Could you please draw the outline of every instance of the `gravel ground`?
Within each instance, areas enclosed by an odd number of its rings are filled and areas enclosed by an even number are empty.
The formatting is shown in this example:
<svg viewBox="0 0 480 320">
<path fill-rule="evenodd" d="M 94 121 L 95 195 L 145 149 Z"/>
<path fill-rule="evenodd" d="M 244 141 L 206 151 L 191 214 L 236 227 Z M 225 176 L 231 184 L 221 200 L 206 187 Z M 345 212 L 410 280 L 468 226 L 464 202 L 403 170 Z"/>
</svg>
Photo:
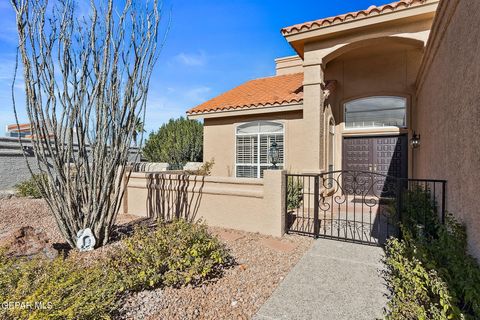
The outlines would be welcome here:
<svg viewBox="0 0 480 320">
<path fill-rule="evenodd" d="M 0 237 L 5 234 L 15 229 L 25 226 L 31 226 L 46 233 L 51 243 L 61 243 L 65 242 L 64 239 L 58 229 L 54 217 L 50 212 L 44 200 L 40 199 L 15 198 L 0 200 Z"/>
<path fill-rule="evenodd" d="M 197 288 L 187 287 L 178 289 L 166 288 L 140 293 L 131 297 L 124 306 L 128 319 L 250 319 L 270 296 L 274 290 L 313 242 L 311 238 L 296 236 L 286 236 L 281 239 L 244 232 L 214 228 L 210 228 L 212 232 L 218 234 L 230 249 L 237 262 L 236 266 L 226 271 L 223 277 L 212 283 Z"/>
<path fill-rule="evenodd" d="M 211 227 L 210 231 L 215 234 L 227 245 L 236 261 L 236 265 L 227 270 L 222 278 L 201 287 L 164 288 L 136 293 L 127 298 L 122 307 L 123 319 L 250 319 L 268 298 L 277 286 L 310 246 L 313 239 L 299 236 L 286 236 L 281 239 L 250 233 Z M 29 225 L 46 232 L 52 243 L 59 242 L 64 242 L 55 222 L 43 200 L 19 198 L 0 200 L 0 236 L 18 227 Z"/>
<path fill-rule="evenodd" d="M 56 222 L 47 205 L 43 199 L 35 199 L 27 198 L 13 197 L 9 199 L 0 199 L 0 239 L 11 231 L 24 226 L 31 226 L 37 230 L 40 230 L 46 233 L 48 238 L 55 248 L 63 250 L 69 248 L 57 226 Z M 115 248 L 118 243 L 113 243 L 91 252 L 81 253 L 71 250 L 70 254 L 76 258 L 88 264 L 88 261 L 104 255 Z M 132 216 L 125 215 L 118 218 L 117 222 L 123 229 L 136 218 Z"/>
</svg>

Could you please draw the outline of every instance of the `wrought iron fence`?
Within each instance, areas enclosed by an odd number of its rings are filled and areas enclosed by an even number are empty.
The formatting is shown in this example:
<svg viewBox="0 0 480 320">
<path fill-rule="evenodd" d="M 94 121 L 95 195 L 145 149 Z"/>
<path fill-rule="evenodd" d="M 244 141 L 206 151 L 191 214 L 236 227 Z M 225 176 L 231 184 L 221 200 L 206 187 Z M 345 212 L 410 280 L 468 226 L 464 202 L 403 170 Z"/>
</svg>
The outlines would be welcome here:
<svg viewBox="0 0 480 320">
<path fill-rule="evenodd" d="M 402 215 L 409 196 L 412 192 L 422 190 L 421 194 L 428 198 L 425 203 L 433 206 L 443 223 L 445 219 L 445 203 L 446 181 L 440 180 L 406 179 L 388 176 L 372 172 L 354 171 L 332 171 L 319 174 L 287 174 L 286 207 L 286 231 L 319 237 L 338 239 L 369 244 L 381 245 L 390 237 L 399 235 L 399 224 L 406 221 Z M 426 207 L 412 210 L 410 202 L 408 209 L 426 217 Z"/>
</svg>

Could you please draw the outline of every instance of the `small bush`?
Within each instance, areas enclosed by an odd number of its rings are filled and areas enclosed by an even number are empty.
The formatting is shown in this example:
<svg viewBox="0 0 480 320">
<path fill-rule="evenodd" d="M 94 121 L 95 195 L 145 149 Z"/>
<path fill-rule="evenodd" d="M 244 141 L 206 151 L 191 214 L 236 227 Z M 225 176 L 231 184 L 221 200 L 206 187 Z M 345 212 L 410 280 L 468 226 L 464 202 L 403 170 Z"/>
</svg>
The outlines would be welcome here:
<svg viewBox="0 0 480 320">
<path fill-rule="evenodd" d="M 42 193 L 38 186 L 40 182 L 40 184 L 47 179 L 46 175 L 40 174 L 35 174 L 37 175 L 33 175 L 33 177 L 26 181 L 20 183 L 15 186 L 15 188 L 18 194 L 23 197 L 42 198 Z"/>
<path fill-rule="evenodd" d="M 164 286 L 198 285 L 221 274 L 224 267 L 230 263 L 231 259 L 226 249 L 214 236 L 210 235 L 204 225 L 190 224 L 184 221 L 176 221 L 168 224 L 161 224 L 154 230 L 138 228 L 131 237 L 123 240 L 117 251 L 109 256 L 90 263 L 86 266 L 73 257 L 65 258 L 61 257 L 52 261 L 39 259 L 17 259 L 5 257 L 4 252 L 0 252 L 0 303 L 13 302 L 22 302 L 25 307 L 0 308 L 0 319 L 110 319 L 117 316 L 121 302 L 127 293 Z"/>
<path fill-rule="evenodd" d="M 429 191 L 418 188 L 408 193 L 406 198 L 405 209 L 402 213 L 404 219 L 401 228 L 403 237 L 401 241 L 393 239 L 388 242 L 386 251 L 387 279 L 391 292 L 387 318 L 392 319 L 480 319 L 480 268 L 475 259 L 467 253 L 467 238 L 464 226 L 457 222 L 451 214 L 447 215 L 445 224 L 441 223 L 435 208 L 435 203 Z"/>
<path fill-rule="evenodd" d="M 301 203 L 303 199 L 303 186 L 301 182 L 297 179 L 292 178 L 294 177 L 289 177 L 287 181 L 287 206 L 288 210 L 292 210 L 300 207 Z"/>
<path fill-rule="evenodd" d="M 420 230 L 427 235 L 433 235 L 437 234 L 440 225 L 439 216 L 436 211 L 437 206 L 436 202 L 431 193 L 430 189 L 424 189 L 421 187 L 416 187 L 405 194 L 405 198 L 403 202 L 402 213 L 403 220 L 402 222 L 403 228 L 415 236 Z M 420 229 L 417 227 L 421 226 Z"/>
<path fill-rule="evenodd" d="M 211 175 L 211 171 L 215 163 L 214 159 L 209 160 L 211 161 L 207 161 L 200 166 L 201 167 L 196 170 L 186 170 L 186 173 L 192 175 L 206 176 L 210 176 Z"/>
<path fill-rule="evenodd" d="M 3 257 L 0 268 L 0 302 L 19 302 L 24 303 L 26 307 L 15 307 L 6 309 L 2 308 L 0 315 L 4 319 L 110 319 L 112 314 L 118 309 L 120 298 L 123 293 L 120 289 L 121 281 L 116 271 L 104 267 L 97 263 L 92 266 L 84 267 L 71 259 L 58 258 L 52 261 L 37 259 L 28 260 L 7 258 Z"/>
<path fill-rule="evenodd" d="M 389 275 L 387 282 L 392 293 L 392 297 L 388 303 L 389 312 L 386 318 L 394 320 L 407 319 L 456 319 L 460 318 L 460 314 L 459 310 L 455 305 L 455 299 L 450 295 L 447 284 L 441 278 L 435 270 L 428 270 L 415 255 L 416 248 L 408 245 L 405 241 L 400 241 L 396 239 L 391 239 L 386 246 L 386 263 Z"/>
<path fill-rule="evenodd" d="M 142 228 L 136 230 L 133 236 L 125 241 L 125 246 L 114 260 L 120 270 L 125 270 L 124 278 L 127 282 L 127 287 L 139 290 L 155 287 L 162 285 L 179 287 L 188 284 L 197 285 L 206 280 L 220 275 L 224 267 L 230 263 L 230 257 L 224 246 L 214 237 L 209 234 L 205 225 L 188 223 L 183 220 L 177 220 L 170 223 L 163 223 L 153 231 Z"/>
</svg>

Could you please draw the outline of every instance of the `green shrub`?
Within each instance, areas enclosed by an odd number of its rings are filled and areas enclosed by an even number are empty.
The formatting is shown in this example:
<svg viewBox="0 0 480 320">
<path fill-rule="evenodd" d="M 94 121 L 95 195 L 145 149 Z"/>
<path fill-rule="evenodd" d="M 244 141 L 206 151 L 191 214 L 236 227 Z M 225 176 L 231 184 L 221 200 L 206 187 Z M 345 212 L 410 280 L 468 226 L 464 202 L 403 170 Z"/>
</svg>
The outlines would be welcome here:
<svg viewBox="0 0 480 320">
<path fill-rule="evenodd" d="M 104 267 L 98 263 L 88 267 L 83 267 L 77 262 L 72 259 L 58 258 L 52 261 L 37 259 L 28 260 L 7 258 L 2 257 L 0 269 L 0 284 L 2 288 L 0 295 L 0 301 L 29 303 L 31 307 L 17 307 L 0 310 L 2 319 L 110 319 L 119 306 L 120 297 L 123 293 L 120 288 L 121 280 L 116 271 Z"/>
<path fill-rule="evenodd" d="M 124 271 L 123 277 L 127 283 L 127 287 L 139 290 L 155 287 L 162 285 L 179 287 L 188 284 L 197 285 L 206 280 L 220 275 L 224 267 L 232 262 L 228 252 L 218 239 L 209 234 L 205 225 L 188 223 L 183 220 L 177 220 L 170 223 L 162 223 L 153 231 L 143 228 L 137 229 L 132 237 L 128 238 L 124 243 L 124 247 L 113 261 L 119 269 Z"/>
<path fill-rule="evenodd" d="M 132 236 L 123 240 L 116 252 L 86 265 L 72 257 L 66 258 L 60 257 L 54 260 L 9 258 L 0 251 L 0 303 L 11 302 L 19 302 L 33 306 L 41 302 L 40 308 L 21 307 L 9 308 L 0 308 L 0 318 L 5 319 L 110 319 L 117 316 L 122 299 L 130 292 L 165 286 L 199 285 L 204 281 L 221 275 L 223 268 L 232 262 L 226 249 L 214 236 L 210 235 L 204 225 L 190 224 L 184 221 L 177 221 L 167 224 L 161 223 L 154 231 L 143 228 L 136 229 Z"/>
<path fill-rule="evenodd" d="M 303 183 L 293 177 L 288 177 L 287 184 L 287 206 L 288 210 L 292 210 L 300 207 L 303 199 Z"/>
<path fill-rule="evenodd" d="M 42 198 L 42 193 L 40 189 L 39 188 L 39 183 L 41 184 L 43 179 L 44 181 L 47 179 L 46 175 L 42 174 L 35 174 L 37 175 L 33 175 L 33 177 L 26 181 L 20 183 L 15 186 L 15 188 L 18 194 L 23 197 Z"/>
<path fill-rule="evenodd" d="M 203 125 L 200 121 L 186 119 L 182 117 L 176 119 L 171 119 L 160 127 L 157 132 L 151 132 L 142 150 L 142 154 L 151 162 L 166 162 L 170 164 L 173 169 L 180 169 L 188 162 L 200 162 L 203 158 Z"/>
<path fill-rule="evenodd" d="M 386 318 L 394 320 L 407 319 L 457 319 L 461 317 L 458 309 L 455 305 L 456 302 L 449 292 L 448 286 L 439 276 L 435 270 L 428 270 L 415 255 L 416 248 L 407 244 L 405 241 L 400 241 L 396 239 L 391 239 L 386 246 L 386 258 L 385 262 L 388 269 L 387 283 L 392 293 L 392 297 L 388 303 L 388 314 Z"/>
<path fill-rule="evenodd" d="M 402 222 L 403 228 L 407 230 L 414 235 L 417 235 L 420 230 L 427 235 L 433 235 L 437 234 L 440 223 L 439 216 L 437 213 L 437 205 L 435 199 L 434 199 L 429 188 L 425 189 L 421 187 L 416 187 L 405 194 L 402 209 Z"/>
<path fill-rule="evenodd" d="M 444 225 L 439 219 L 435 202 L 431 197 L 430 191 L 417 188 L 407 194 L 404 208 L 402 212 L 403 222 L 401 228 L 403 237 L 401 241 L 391 239 L 387 245 L 387 252 L 386 263 L 388 270 L 387 280 L 392 292 L 392 298 L 389 304 L 388 316 L 392 319 L 480 319 L 480 268 L 475 259 L 467 253 L 467 238 L 464 226 L 457 222 L 451 214 L 447 214 Z M 419 309 L 415 309 L 412 305 L 420 305 Z M 413 317 L 405 316 L 405 314 L 413 314 Z"/>
</svg>

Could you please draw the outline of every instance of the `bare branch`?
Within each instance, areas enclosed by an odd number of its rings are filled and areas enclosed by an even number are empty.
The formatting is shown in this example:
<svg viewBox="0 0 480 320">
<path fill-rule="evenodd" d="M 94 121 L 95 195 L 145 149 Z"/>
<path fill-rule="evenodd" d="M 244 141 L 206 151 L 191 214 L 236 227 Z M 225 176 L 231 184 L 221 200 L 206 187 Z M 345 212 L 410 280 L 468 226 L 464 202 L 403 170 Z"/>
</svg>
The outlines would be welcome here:
<svg viewBox="0 0 480 320">
<path fill-rule="evenodd" d="M 73 248 L 78 230 L 91 228 L 100 246 L 106 244 L 118 212 L 122 195 L 121 185 L 138 119 L 144 119 L 150 77 L 159 54 L 157 45 L 161 14 L 158 1 L 146 1 L 144 7 L 127 0 L 122 10 L 115 8 L 112 0 L 90 0 L 90 16 L 77 19 L 75 13 L 75 0 L 61 0 L 50 6 L 47 0 L 10 0 L 15 10 L 19 40 L 18 57 L 22 62 L 26 96 L 26 110 L 31 124 L 34 137 L 32 141 L 37 164 L 41 172 L 48 177 L 47 183 L 40 181 L 47 203 L 55 215 L 59 228 Z"/>
</svg>

